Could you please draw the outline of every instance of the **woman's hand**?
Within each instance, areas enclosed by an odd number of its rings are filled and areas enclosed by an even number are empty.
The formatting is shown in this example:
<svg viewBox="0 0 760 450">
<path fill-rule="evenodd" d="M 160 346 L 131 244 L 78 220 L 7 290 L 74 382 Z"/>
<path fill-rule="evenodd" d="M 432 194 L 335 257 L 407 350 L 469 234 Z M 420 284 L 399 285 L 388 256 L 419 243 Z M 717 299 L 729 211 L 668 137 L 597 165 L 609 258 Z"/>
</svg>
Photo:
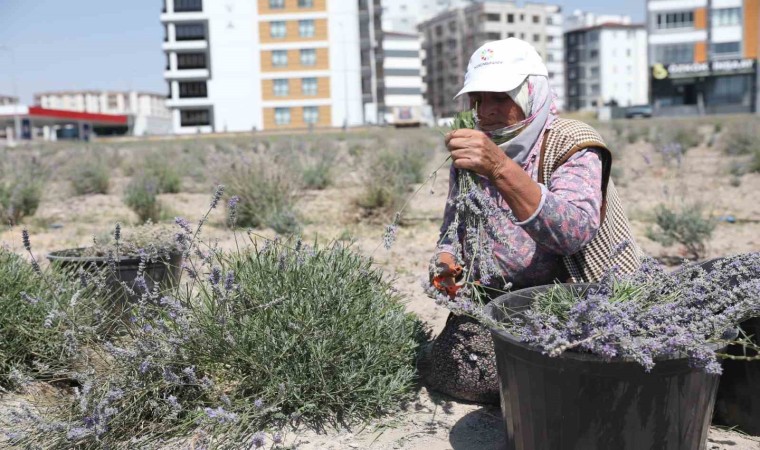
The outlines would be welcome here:
<svg viewBox="0 0 760 450">
<path fill-rule="evenodd" d="M 469 129 L 459 129 L 449 132 L 446 136 L 446 144 L 452 158 L 454 167 L 460 169 L 470 170 L 486 177 L 493 181 L 499 179 L 502 170 L 509 160 L 507 155 L 481 131 Z"/>
</svg>

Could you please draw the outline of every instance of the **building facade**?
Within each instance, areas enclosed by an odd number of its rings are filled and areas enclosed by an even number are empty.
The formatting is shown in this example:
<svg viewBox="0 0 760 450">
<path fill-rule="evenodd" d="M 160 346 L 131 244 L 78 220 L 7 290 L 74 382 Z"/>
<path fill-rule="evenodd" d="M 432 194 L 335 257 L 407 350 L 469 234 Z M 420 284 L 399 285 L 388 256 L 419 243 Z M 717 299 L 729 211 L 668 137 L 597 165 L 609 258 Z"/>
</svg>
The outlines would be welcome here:
<svg viewBox="0 0 760 450">
<path fill-rule="evenodd" d="M 19 98 L 14 96 L 0 95 L 0 106 L 11 105 L 18 104 L 19 102 Z"/>
<path fill-rule="evenodd" d="M 604 23 L 584 28 L 576 28 L 565 33 L 565 53 L 566 69 L 565 73 L 566 99 L 565 106 L 568 111 L 583 110 L 594 110 L 602 106 L 630 106 L 648 103 L 649 93 L 646 29 L 644 25 L 635 25 L 620 23 Z"/>
<path fill-rule="evenodd" d="M 166 105 L 166 99 L 162 94 L 131 91 L 127 92 L 113 91 L 87 90 L 89 91 L 63 91 L 34 93 L 34 104 L 45 109 L 69 111 L 97 114 L 118 115 L 124 115 L 129 117 L 129 126 L 126 133 L 137 136 L 152 134 L 167 134 L 171 132 L 171 114 Z"/>
<path fill-rule="evenodd" d="M 399 125 L 418 125 L 423 123 L 430 124 L 432 114 L 423 97 L 422 58 L 421 41 L 418 34 L 384 32 L 383 48 L 384 64 L 385 113 L 384 122 L 388 124 Z"/>
<path fill-rule="evenodd" d="M 474 51 L 486 42 L 515 37 L 531 43 L 542 57 L 549 71 L 549 83 L 557 96 L 556 101 L 559 109 L 564 109 L 564 78 L 562 26 L 561 8 L 555 5 L 535 4 L 528 3 L 521 7 L 514 2 L 477 2 L 466 7 L 447 10 L 420 24 L 419 28 L 423 38 L 427 92 L 427 98 L 437 118 L 451 117 L 466 107 L 466 99 L 452 100 L 463 84 L 469 58 Z"/>
<path fill-rule="evenodd" d="M 230 0 L 223 2 L 207 0 L 166 0 L 161 18 L 166 33 L 163 48 L 167 58 L 167 67 L 164 76 L 168 84 L 168 106 L 172 110 L 174 132 L 183 133 L 291 129 L 359 125 L 365 123 L 364 103 L 377 102 L 378 85 L 373 52 L 378 38 L 373 32 L 380 25 L 378 0 L 351 2 L 336 0 Z"/>
<path fill-rule="evenodd" d="M 655 115 L 694 115 L 722 113 L 758 112 L 758 60 L 760 48 L 760 0 L 647 0 L 647 13 L 651 90 L 651 98 Z"/>
</svg>

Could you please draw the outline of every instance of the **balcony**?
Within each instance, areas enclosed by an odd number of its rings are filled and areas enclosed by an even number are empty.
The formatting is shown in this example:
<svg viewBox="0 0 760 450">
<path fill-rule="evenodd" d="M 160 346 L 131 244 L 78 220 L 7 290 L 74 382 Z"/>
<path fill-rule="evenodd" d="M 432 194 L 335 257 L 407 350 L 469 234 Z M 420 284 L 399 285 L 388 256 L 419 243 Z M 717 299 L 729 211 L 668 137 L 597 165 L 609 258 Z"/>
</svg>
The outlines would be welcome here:
<svg viewBox="0 0 760 450">
<path fill-rule="evenodd" d="M 167 108 L 183 108 L 188 107 L 213 106 L 213 102 L 208 98 L 167 98 L 166 103 Z"/>
<path fill-rule="evenodd" d="M 209 69 L 181 69 L 179 70 L 166 70 L 164 73 L 164 78 L 168 80 L 179 80 L 202 79 L 206 79 L 210 78 L 210 73 Z"/>
<path fill-rule="evenodd" d="M 162 23 L 173 22 L 173 23 L 180 22 L 202 21 L 207 18 L 204 12 L 174 12 L 172 13 L 162 13 L 160 16 L 160 20 Z"/>
<path fill-rule="evenodd" d="M 208 47 L 208 42 L 204 40 L 196 40 L 194 41 L 175 41 L 163 42 L 162 47 L 163 51 L 175 51 L 198 50 L 206 50 Z"/>
</svg>

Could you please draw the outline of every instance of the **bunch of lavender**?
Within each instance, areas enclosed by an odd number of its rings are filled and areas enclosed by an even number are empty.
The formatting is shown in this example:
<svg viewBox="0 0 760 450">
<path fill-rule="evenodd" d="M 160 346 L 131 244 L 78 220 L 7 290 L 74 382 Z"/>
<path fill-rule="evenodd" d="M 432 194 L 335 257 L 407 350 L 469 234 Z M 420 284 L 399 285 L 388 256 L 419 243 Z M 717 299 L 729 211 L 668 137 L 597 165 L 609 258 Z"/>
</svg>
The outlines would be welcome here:
<svg viewBox="0 0 760 450">
<path fill-rule="evenodd" d="M 488 318 L 482 318 L 492 326 L 502 328 L 548 355 L 555 356 L 569 350 L 591 353 L 607 360 L 624 359 L 637 361 L 649 372 L 660 358 L 688 356 L 692 365 L 709 373 L 719 374 L 722 370 L 715 350 L 728 345 L 743 345 L 756 353 L 760 348 L 758 344 L 740 336 L 737 327 L 743 320 L 760 316 L 760 252 L 723 259 L 708 272 L 698 266 L 686 266 L 676 272 L 668 273 L 651 259 L 644 262 L 639 271 L 627 276 L 619 276 L 613 270 L 595 287 L 582 294 L 566 286 L 559 285 L 537 296 L 530 308 L 520 313 L 504 309 L 504 321 L 497 323 Z"/>
<path fill-rule="evenodd" d="M 501 276 L 501 271 L 494 257 L 494 243 L 507 243 L 507 238 L 495 223 L 501 220 L 507 220 L 505 213 L 498 205 L 495 194 L 490 195 L 484 190 L 481 176 L 468 170 L 458 169 L 456 173 L 456 196 L 449 200 L 455 211 L 454 219 L 440 238 L 452 243 L 457 262 L 463 265 L 465 283 L 479 283 L 487 286 L 499 280 L 493 279 Z M 476 109 L 457 114 L 451 129 L 475 128 L 477 121 Z M 463 232 L 467 237 L 460 243 L 460 237 Z M 502 279 L 501 286 L 506 285 L 506 281 Z"/>
</svg>

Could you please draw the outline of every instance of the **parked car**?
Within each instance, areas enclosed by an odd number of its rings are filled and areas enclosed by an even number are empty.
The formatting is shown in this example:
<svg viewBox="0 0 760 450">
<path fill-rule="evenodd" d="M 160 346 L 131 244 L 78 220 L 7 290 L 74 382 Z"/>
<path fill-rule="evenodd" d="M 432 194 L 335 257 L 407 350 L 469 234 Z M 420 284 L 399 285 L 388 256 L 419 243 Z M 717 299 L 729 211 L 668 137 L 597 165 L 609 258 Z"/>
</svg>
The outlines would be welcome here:
<svg viewBox="0 0 760 450">
<path fill-rule="evenodd" d="M 648 118 L 652 116 L 652 106 L 648 105 L 637 105 L 626 108 L 625 115 L 626 118 L 630 118 L 643 117 Z"/>
</svg>

